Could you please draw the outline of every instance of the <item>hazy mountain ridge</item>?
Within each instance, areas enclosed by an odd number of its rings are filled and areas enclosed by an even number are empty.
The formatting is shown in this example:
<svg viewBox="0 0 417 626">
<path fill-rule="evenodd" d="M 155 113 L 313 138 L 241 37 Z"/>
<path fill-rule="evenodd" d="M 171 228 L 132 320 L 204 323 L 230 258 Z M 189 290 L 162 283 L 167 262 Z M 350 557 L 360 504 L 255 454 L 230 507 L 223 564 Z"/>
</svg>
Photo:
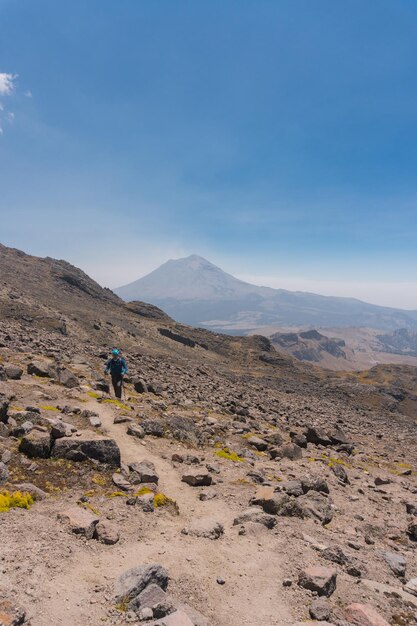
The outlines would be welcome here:
<svg viewBox="0 0 417 626">
<path fill-rule="evenodd" d="M 182 259 L 170 260 L 146 276 L 134 282 L 114 290 L 124 300 L 143 300 L 160 307 L 178 321 L 229 332 L 243 332 L 265 325 L 300 326 L 370 327 L 385 330 L 404 328 L 417 330 L 417 311 L 410 311 L 374 305 L 352 298 L 324 296 L 307 292 L 293 292 L 286 290 L 252 285 L 236 278 L 203 258 L 194 255 Z"/>
</svg>

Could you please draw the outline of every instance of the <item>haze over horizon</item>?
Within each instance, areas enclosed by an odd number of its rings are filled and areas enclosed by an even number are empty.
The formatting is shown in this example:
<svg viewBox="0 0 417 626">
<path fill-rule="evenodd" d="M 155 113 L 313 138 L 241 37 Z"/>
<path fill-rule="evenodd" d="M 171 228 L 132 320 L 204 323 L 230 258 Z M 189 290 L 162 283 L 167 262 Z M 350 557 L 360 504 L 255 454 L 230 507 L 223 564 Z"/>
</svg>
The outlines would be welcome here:
<svg viewBox="0 0 417 626">
<path fill-rule="evenodd" d="M 251 1 L 151 3 L 140 0 L 128 0 L 122 5 L 106 0 L 74 1 L 69 6 L 48 0 L 0 0 L 0 19 L 3 26 L 0 44 L 0 242 L 36 255 L 63 258 L 84 270 L 101 284 L 114 288 L 139 278 L 169 259 L 197 253 L 238 278 L 258 285 L 350 297 L 385 306 L 417 309 L 417 207 L 417 6 L 413 0 L 353 2 L 271 0 Z"/>
</svg>

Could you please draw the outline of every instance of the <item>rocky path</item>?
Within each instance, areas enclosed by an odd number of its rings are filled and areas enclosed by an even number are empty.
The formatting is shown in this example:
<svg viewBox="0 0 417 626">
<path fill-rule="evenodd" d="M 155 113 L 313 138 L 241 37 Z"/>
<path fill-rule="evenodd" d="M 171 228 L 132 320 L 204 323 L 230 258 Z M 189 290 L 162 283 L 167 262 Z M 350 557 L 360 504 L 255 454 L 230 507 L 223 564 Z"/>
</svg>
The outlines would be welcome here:
<svg viewBox="0 0 417 626">
<path fill-rule="evenodd" d="M 46 582 L 42 611 L 33 618 L 33 626 L 45 626 L 53 623 L 57 626 L 95 626 L 105 619 L 105 613 L 94 597 L 94 588 L 106 587 L 124 571 L 139 564 L 157 562 L 165 566 L 172 578 L 172 588 L 182 600 L 202 612 L 214 625 L 251 626 L 255 623 L 281 626 L 294 623 L 282 585 L 282 555 L 274 549 L 276 537 L 265 530 L 261 536 L 239 537 L 237 528 L 233 526 L 233 520 L 240 510 L 236 505 L 231 506 L 216 498 L 206 502 L 199 501 L 198 495 L 201 490 L 181 482 L 181 469 L 174 469 L 170 461 L 148 447 L 147 443 L 126 434 L 126 424 L 113 424 L 115 412 L 111 406 L 91 401 L 85 407 L 99 413 L 104 431 L 116 441 L 120 448 L 123 462 L 127 463 L 148 460 L 153 462 L 159 475 L 161 489 L 179 504 L 180 516 L 158 516 L 148 515 L 145 536 L 131 538 L 133 529 L 129 527 L 129 538 L 113 546 L 87 546 L 85 551 L 82 545 L 69 560 L 61 574 Z M 217 541 L 185 536 L 180 531 L 195 519 L 206 519 L 218 521 L 225 527 L 225 535 Z M 134 526 L 135 520 L 126 519 L 126 527 Z M 216 579 L 223 579 L 226 584 L 220 585 Z M 125 529 L 121 525 L 120 530 L 122 537 Z"/>
</svg>

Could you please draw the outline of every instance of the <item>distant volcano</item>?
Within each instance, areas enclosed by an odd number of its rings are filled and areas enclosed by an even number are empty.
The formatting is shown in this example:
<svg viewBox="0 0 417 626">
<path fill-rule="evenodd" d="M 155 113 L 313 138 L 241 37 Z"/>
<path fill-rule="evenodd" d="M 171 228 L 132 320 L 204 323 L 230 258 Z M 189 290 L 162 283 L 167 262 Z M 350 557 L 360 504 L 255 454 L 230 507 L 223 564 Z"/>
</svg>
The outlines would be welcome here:
<svg viewBox="0 0 417 626">
<path fill-rule="evenodd" d="M 407 311 L 369 304 L 356 299 L 324 296 L 305 292 L 296 292 L 253 285 L 236 278 L 200 256 L 192 255 L 185 258 L 168 261 L 147 275 L 113 291 L 126 301 L 141 300 L 156 305 L 179 322 L 230 332 L 243 332 L 264 326 L 354 327 L 365 327 L 389 330 L 402 328 L 417 329 L 417 311 Z"/>
</svg>

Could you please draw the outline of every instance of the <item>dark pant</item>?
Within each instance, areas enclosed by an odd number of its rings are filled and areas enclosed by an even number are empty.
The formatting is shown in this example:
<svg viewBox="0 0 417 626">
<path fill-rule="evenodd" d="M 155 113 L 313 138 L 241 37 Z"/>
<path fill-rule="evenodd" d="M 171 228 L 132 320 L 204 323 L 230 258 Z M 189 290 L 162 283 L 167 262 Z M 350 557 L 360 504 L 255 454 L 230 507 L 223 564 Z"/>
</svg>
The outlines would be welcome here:
<svg viewBox="0 0 417 626">
<path fill-rule="evenodd" d="M 112 383 L 114 390 L 114 391 L 116 398 L 121 399 L 122 395 L 122 390 L 123 376 L 119 375 L 120 376 L 112 376 Z"/>
</svg>

